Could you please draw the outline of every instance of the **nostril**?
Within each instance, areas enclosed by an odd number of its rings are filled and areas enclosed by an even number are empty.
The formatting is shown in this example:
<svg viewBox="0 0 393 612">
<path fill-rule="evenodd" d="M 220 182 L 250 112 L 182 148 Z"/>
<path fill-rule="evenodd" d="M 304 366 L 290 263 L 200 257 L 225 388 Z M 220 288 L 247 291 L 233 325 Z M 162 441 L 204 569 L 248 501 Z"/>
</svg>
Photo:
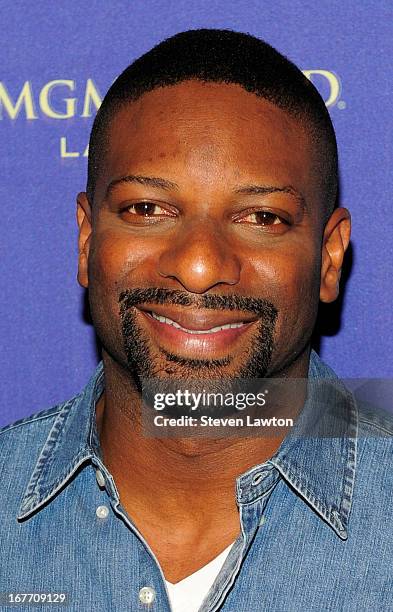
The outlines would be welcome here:
<svg viewBox="0 0 393 612">
<path fill-rule="evenodd" d="M 223 245 L 219 239 L 215 240 L 209 234 L 203 239 L 187 232 L 176 244 L 172 244 L 161 254 L 157 263 L 157 272 L 161 278 L 170 278 L 176 280 L 189 292 L 201 294 L 220 284 L 233 285 L 239 284 L 241 266 L 237 255 L 228 245 Z"/>
</svg>

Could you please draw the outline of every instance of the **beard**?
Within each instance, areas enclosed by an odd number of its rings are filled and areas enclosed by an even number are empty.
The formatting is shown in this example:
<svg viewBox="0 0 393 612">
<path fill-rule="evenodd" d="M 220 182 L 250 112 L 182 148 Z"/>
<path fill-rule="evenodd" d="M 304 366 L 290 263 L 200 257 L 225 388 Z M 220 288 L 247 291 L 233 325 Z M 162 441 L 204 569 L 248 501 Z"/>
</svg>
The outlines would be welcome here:
<svg viewBox="0 0 393 612">
<path fill-rule="evenodd" d="M 162 380 L 175 379 L 187 380 L 214 379 L 226 380 L 259 378 L 264 378 L 268 372 L 274 348 L 274 334 L 278 311 L 270 301 L 258 298 L 235 295 L 223 295 L 209 294 L 202 296 L 195 296 L 184 291 L 159 288 L 136 288 L 122 291 L 119 296 L 122 338 L 128 369 L 138 389 L 142 390 L 142 379 L 158 379 Z M 216 310 L 237 311 L 256 314 L 259 320 L 256 325 L 256 331 L 245 354 L 244 362 L 237 368 L 230 368 L 233 358 L 229 355 L 221 359 L 190 359 L 160 348 L 155 355 L 150 347 L 149 339 L 137 321 L 136 305 L 147 304 L 169 304 Z"/>
</svg>

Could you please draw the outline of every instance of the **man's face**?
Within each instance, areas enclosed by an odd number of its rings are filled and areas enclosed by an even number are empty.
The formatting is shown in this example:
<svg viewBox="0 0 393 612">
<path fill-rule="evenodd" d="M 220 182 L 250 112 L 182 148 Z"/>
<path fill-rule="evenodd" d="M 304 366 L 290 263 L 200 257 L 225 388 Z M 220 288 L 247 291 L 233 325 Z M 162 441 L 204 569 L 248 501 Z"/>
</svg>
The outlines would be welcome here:
<svg viewBox="0 0 393 612">
<path fill-rule="evenodd" d="M 322 224 L 322 195 L 318 184 L 317 161 L 310 137 L 295 119 L 265 100 L 234 85 L 188 81 L 175 86 L 155 89 L 116 113 L 109 127 L 108 150 L 96 185 L 91 222 L 86 199 L 80 212 L 83 257 L 80 261 L 79 280 L 88 287 L 93 321 L 105 352 L 119 364 L 140 376 L 204 377 L 270 376 L 291 365 L 307 346 L 315 322 L 320 288 Z"/>
</svg>

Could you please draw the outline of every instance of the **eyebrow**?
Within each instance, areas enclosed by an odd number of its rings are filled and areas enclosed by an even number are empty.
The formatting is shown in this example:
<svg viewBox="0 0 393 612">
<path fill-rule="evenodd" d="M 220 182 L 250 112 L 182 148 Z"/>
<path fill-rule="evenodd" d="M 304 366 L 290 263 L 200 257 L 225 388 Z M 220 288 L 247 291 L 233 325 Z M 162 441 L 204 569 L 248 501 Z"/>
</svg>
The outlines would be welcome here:
<svg viewBox="0 0 393 612">
<path fill-rule="evenodd" d="M 304 197 L 300 191 L 289 185 L 281 187 L 276 186 L 262 185 L 245 185 L 235 189 L 235 193 L 243 194 L 248 195 L 268 195 L 274 193 L 287 193 L 295 197 L 303 212 L 307 210 L 306 202 Z"/>
<path fill-rule="evenodd" d="M 178 190 L 179 186 L 175 183 L 171 181 L 159 177 L 155 177 L 138 175 L 127 175 L 120 178 L 112 180 L 109 184 L 107 188 L 105 197 L 107 197 L 116 186 L 123 183 L 137 183 L 143 185 L 161 189 L 166 190 Z"/>
<path fill-rule="evenodd" d="M 124 183 L 137 183 L 146 186 L 169 191 L 178 191 L 179 187 L 176 183 L 160 177 L 137 175 L 130 174 L 113 180 L 108 184 L 105 197 L 108 197 L 114 188 L 118 185 Z M 303 211 L 307 210 L 305 199 L 303 195 L 296 189 L 289 185 L 281 187 L 268 185 L 263 185 L 252 184 L 248 185 L 243 185 L 235 188 L 234 193 L 245 195 L 268 195 L 274 193 L 287 193 L 295 197 Z"/>
</svg>

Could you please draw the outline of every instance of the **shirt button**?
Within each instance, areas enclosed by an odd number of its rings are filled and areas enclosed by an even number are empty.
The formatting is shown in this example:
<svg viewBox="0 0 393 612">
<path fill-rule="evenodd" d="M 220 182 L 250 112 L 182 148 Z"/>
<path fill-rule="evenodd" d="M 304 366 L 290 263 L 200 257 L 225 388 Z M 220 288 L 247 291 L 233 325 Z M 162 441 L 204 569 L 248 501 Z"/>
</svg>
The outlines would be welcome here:
<svg viewBox="0 0 393 612">
<path fill-rule="evenodd" d="M 97 507 L 96 512 L 97 517 L 102 519 L 107 518 L 109 514 L 109 510 L 107 506 L 103 505 L 101 505 Z"/>
<path fill-rule="evenodd" d="M 97 482 L 100 487 L 105 487 L 105 480 L 104 476 L 100 470 L 98 468 L 96 471 L 96 478 Z"/>
<path fill-rule="evenodd" d="M 156 597 L 156 593 L 154 589 L 151 587 L 142 587 L 139 592 L 139 600 L 144 604 L 149 604 L 153 603 Z"/>
</svg>

